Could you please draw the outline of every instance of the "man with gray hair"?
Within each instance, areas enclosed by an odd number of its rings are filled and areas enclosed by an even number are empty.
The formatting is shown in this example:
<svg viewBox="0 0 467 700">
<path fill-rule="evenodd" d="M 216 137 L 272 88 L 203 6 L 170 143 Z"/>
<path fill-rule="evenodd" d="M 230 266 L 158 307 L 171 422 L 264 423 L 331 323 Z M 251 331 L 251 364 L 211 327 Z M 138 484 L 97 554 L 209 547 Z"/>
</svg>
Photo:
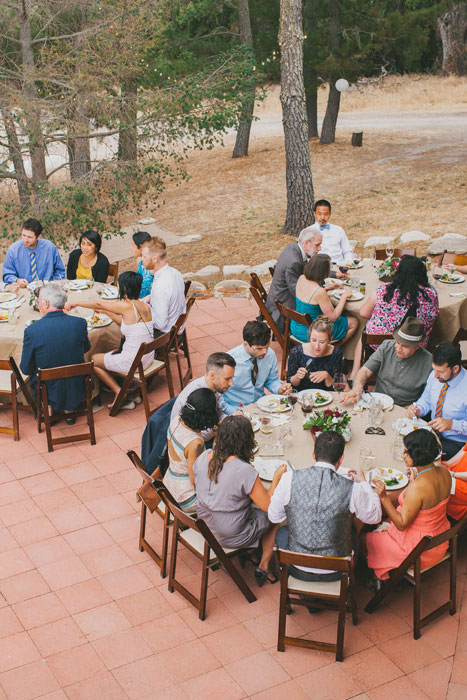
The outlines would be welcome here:
<svg viewBox="0 0 467 700">
<path fill-rule="evenodd" d="M 84 355 L 90 348 L 86 321 L 82 318 L 66 314 L 63 310 L 66 302 L 66 293 L 59 284 L 50 283 L 40 289 L 38 303 L 41 319 L 27 327 L 24 332 L 22 358 L 20 364 L 21 371 L 31 377 L 29 384 L 34 394 L 36 389 L 36 375 L 38 367 L 43 369 L 82 363 L 85 361 Z M 85 397 L 84 378 L 79 377 L 48 381 L 47 386 L 49 402 L 53 409 L 58 412 L 75 410 Z M 73 425 L 74 419 L 68 418 L 67 422 Z"/>
<path fill-rule="evenodd" d="M 303 272 L 304 266 L 308 259 L 321 250 L 322 236 L 321 232 L 310 226 L 301 231 L 297 241 L 288 244 L 282 251 L 276 264 L 273 278 L 266 302 L 266 306 L 278 328 L 282 333 L 284 329 L 284 322 L 276 306 L 276 300 L 290 308 L 295 309 L 295 290 L 298 279 Z M 343 273 L 331 273 L 331 276 L 346 277 Z"/>
</svg>

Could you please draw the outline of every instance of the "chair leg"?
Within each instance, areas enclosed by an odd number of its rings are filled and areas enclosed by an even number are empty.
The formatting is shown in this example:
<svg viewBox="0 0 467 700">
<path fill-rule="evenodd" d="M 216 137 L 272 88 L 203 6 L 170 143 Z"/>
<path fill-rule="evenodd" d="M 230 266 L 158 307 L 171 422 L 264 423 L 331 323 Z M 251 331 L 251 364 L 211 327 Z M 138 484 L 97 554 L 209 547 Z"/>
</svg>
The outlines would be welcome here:
<svg viewBox="0 0 467 700">
<path fill-rule="evenodd" d="M 181 346 L 183 350 L 184 355 L 187 362 L 187 370 L 183 378 L 183 382 L 182 387 L 188 379 L 192 379 L 192 367 L 187 335 L 186 332 L 186 327 L 182 335 L 182 342 Z"/>
<path fill-rule="evenodd" d="M 13 419 L 13 429 L 14 441 L 19 441 L 19 418 L 18 413 L 17 392 L 16 380 L 12 373 L 11 378 L 11 396 Z"/>
<path fill-rule="evenodd" d="M 278 632 L 278 637 L 277 650 L 281 652 L 285 651 L 285 641 L 286 620 L 287 608 L 290 608 L 290 604 L 287 593 L 286 587 L 282 583 L 282 573 L 281 575 L 281 580 L 280 603 L 279 611 Z"/>
<path fill-rule="evenodd" d="M 94 421 L 94 416 L 92 410 L 92 381 L 90 376 L 86 376 L 86 395 L 87 417 L 87 422 L 89 430 L 90 435 L 90 439 L 91 445 L 95 445 L 96 441 Z"/>
<path fill-rule="evenodd" d="M 169 534 L 170 512 L 166 506 L 166 510 L 164 519 L 162 544 L 161 559 L 161 577 L 165 578 L 167 574 L 167 565 L 168 543 Z"/>
<path fill-rule="evenodd" d="M 342 662 L 343 660 L 344 635 L 345 631 L 345 617 L 346 615 L 345 610 L 339 612 L 338 617 L 337 639 L 336 646 L 336 661 Z"/>
<path fill-rule="evenodd" d="M 147 507 L 142 500 L 141 517 L 140 522 L 139 545 L 139 551 L 143 553 L 144 549 L 142 543 L 144 539 L 146 525 Z"/>
<path fill-rule="evenodd" d="M 456 597 L 457 595 L 456 585 L 457 567 L 457 535 L 452 540 L 450 563 L 450 607 L 449 611 L 450 615 L 454 615 L 456 613 L 457 603 Z"/>
<path fill-rule="evenodd" d="M 177 551 L 178 539 L 178 520 L 174 519 L 173 527 L 172 548 L 170 561 L 169 572 L 169 577 L 168 588 L 169 592 L 173 593 L 174 589 L 173 582 L 175 578 L 176 564 Z"/>
<path fill-rule="evenodd" d="M 421 634 L 420 615 L 421 584 L 420 566 L 419 561 L 415 563 L 414 576 L 414 583 L 413 606 L 413 635 L 415 640 L 420 638 Z"/>
<path fill-rule="evenodd" d="M 204 621 L 206 616 L 207 588 L 208 586 L 209 566 L 209 558 L 210 548 L 208 544 L 209 543 L 205 543 L 204 553 L 202 565 L 201 588 L 200 596 L 199 619 Z"/>
<path fill-rule="evenodd" d="M 51 418 L 49 414 L 49 408 L 47 392 L 45 384 L 42 384 L 41 388 L 42 396 L 43 414 L 44 422 L 46 433 L 48 451 L 51 452 L 53 451 L 53 442 L 51 428 Z"/>
</svg>

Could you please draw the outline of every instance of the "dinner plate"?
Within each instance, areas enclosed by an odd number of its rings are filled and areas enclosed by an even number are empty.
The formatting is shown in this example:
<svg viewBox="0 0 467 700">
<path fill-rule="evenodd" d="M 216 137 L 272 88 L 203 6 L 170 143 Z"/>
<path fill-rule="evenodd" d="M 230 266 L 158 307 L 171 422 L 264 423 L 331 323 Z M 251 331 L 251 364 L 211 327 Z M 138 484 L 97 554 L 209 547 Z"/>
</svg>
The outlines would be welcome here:
<svg viewBox="0 0 467 700">
<path fill-rule="evenodd" d="M 342 285 L 344 282 L 341 280 L 340 279 L 327 277 L 324 281 L 325 285 L 335 284 Z"/>
<path fill-rule="evenodd" d="M 451 279 L 443 279 L 441 278 L 437 281 L 439 281 L 446 284 L 457 284 L 461 283 L 465 281 L 465 277 L 464 276 L 460 274 L 455 273 L 449 277 L 451 277 Z"/>
<path fill-rule="evenodd" d="M 380 402 L 383 406 L 383 410 L 387 410 L 391 408 L 394 404 L 394 400 L 389 396 L 385 394 L 377 392 L 371 392 L 369 395 Z M 362 395 L 361 400 L 365 407 L 368 407 L 368 394 L 366 393 Z"/>
<path fill-rule="evenodd" d="M 270 394 L 272 395 L 263 396 L 258 399 L 256 403 L 259 408 L 263 411 L 269 413 L 282 413 L 291 410 L 291 406 L 281 401 L 284 397 L 281 395 Z"/>
<path fill-rule="evenodd" d="M 344 281 L 344 285 L 349 286 L 351 286 L 353 281 L 354 280 L 348 279 Z M 360 285 L 361 284 L 365 282 L 363 280 L 359 280 Z"/>
<path fill-rule="evenodd" d="M 253 461 L 253 467 L 258 471 L 260 478 L 266 481 L 272 481 L 275 472 L 277 468 L 286 462 L 286 460 L 282 458 L 264 459 L 260 457 L 256 457 Z"/>
<path fill-rule="evenodd" d="M 308 389 L 297 392 L 298 400 L 301 403 L 302 398 L 304 394 L 312 394 L 313 396 L 314 405 L 317 407 L 325 406 L 332 402 L 333 396 L 328 392 L 324 390 L 316 390 Z M 321 402 L 317 403 L 316 400 L 317 395 L 321 395 L 325 400 Z"/>
<path fill-rule="evenodd" d="M 348 263 L 343 264 L 347 267 L 351 270 L 358 269 L 362 268 L 364 266 L 363 261 L 360 261 L 358 264 L 352 263 L 346 264 Z"/>
<path fill-rule="evenodd" d="M 14 293 L 8 292 L 2 292 L 4 293 L 0 293 L 0 302 L 5 303 L 5 302 L 9 302 L 16 298 L 18 296 Z"/>
<path fill-rule="evenodd" d="M 416 418 L 411 419 L 407 417 L 402 417 L 397 419 L 393 423 L 393 428 L 400 434 L 404 436 L 415 430 L 420 429 L 425 429 L 432 432 L 431 427 L 424 421 L 422 419 Z"/>
<path fill-rule="evenodd" d="M 347 302 L 360 300 L 364 298 L 364 295 L 359 291 L 358 290 L 354 290 L 351 297 L 350 297 L 346 300 Z M 331 291 L 331 295 L 337 298 L 340 298 L 343 293 L 343 290 L 336 289 Z"/>
<path fill-rule="evenodd" d="M 404 488 L 408 483 L 408 477 L 399 470 L 394 468 L 374 468 L 365 474 L 366 479 L 371 483 L 373 478 L 378 478 L 384 481 L 392 479 L 397 479 L 397 485 L 386 485 L 386 491 L 399 490 L 397 489 Z"/>
<path fill-rule="evenodd" d="M 8 321 L 8 314 L 7 314 L 4 316 L 0 314 L 0 323 L 4 323 Z"/>
<path fill-rule="evenodd" d="M 112 286 L 113 287 L 106 287 L 103 292 L 102 297 L 104 299 L 116 299 L 118 296 L 118 290 L 117 288 Z"/>
<path fill-rule="evenodd" d="M 86 280 L 70 280 L 68 283 L 71 291 L 76 290 L 83 290 L 88 288 L 88 284 L 87 284 Z"/>
<path fill-rule="evenodd" d="M 112 319 L 111 319 L 105 314 L 99 313 L 101 314 L 95 314 L 91 316 L 86 318 L 88 331 L 97 328 L 101 328 L 106 326 L 112 323 Z M 92 321 L 96 315 L 98 318 L 97 322 Z"/>
</svg>

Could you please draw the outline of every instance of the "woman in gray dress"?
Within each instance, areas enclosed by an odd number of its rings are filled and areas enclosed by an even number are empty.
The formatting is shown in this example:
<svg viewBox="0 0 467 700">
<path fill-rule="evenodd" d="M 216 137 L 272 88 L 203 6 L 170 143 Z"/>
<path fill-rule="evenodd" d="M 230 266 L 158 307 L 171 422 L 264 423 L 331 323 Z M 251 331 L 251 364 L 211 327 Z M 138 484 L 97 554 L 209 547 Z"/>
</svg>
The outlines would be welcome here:
<svg viewBox="0 0 467 700">
<path fill-rule="evenodd" d="M 219 425 L 214 448 L 200 455 L 193 465 L 198 502 L 197 507 L 197 517 L 203 519 L 213 532 L 223 547 L 242 548 L 257 548 L 261 542 L 262 552 L 255 573 L 255 577 L 260 587 L 266 582 L 275 583 L 278 579 L 269 569 L 277 526 L 269 523 L 267 513 L 270 499 L 282 475 L 286 470 L 285 464 L 276 470 L 270 489 L 266 490 L 251 463 L 253 457 L 254 437 L 250 421 L 244 415 L 229 415 Z"/>
</svg>

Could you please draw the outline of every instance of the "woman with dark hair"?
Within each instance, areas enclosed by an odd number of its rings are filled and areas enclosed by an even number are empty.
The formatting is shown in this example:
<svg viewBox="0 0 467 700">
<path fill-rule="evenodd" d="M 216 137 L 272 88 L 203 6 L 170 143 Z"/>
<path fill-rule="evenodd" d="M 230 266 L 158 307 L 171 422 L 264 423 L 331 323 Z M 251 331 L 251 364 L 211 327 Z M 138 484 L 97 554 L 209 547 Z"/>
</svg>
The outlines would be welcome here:
<svg viewBox="0 0 467 700">
<path fill-rule="evenodd" d="M 376 478 L 372 483 L 391 522 L 389 529 L 383 532 L 369 532 L 366 537 L 368 553 L 368 566 L 373 569 L 378 579 L 387 579 L 391 570 L 397 568 L 405 558 L 425 535 L 434 536 L 446 531 L 450 526 L 446 516 L 446 511 L 451 488 L 451 477 L 448 470 L 433 463 L 441 457 L 441 445 L 434 432 L 424 429 L 418 429 L 405 436 L 403 458 L 411 480 L 410 484 L 399 496 L 399 506 L 396 510 L 388 495 L 383 481 Z M 421 558 L 422 569 L 436 564 L 444 555 L 447 549 L 448 542 L 424 553 Z"/>
<path fill-rule="evenodd" d="M 353 294 L 351 288 L 344 289 L 335 308 L 330 300 L 327 292 L 323 287 L 324 279 L 330 275 L 331 261 L 330 256 L 323 254 L 316 254 L 305 264 L 304 274 L 299 277 L 296 288 L 296 312 L 309 314 L 313 320 L 322 315 L 326 316 L 333 324 L 333 341 L 341 340 L 345 342 L 352 336 L 358 325 L 357 319 L 343 315 L 346 300 Z M 290 326 L 291 332 L 297 339 L 304 342 L 308 341 L 309 328 L 305 325 L 292 321 Z"/>
<path fill-rule="evenodd" d="M 122 341 L 120 348 L 106 353 L 98 353 L 92 356 L 95 374 L 114 392 L 114 401 L 107 406 L 111 408 L 120 389 L 119 385 L 109 371 L 126 374 L 129 370 L 142 343 L 150 343 L 153 339 L 152 315 L 150 306 L 139 299 L 142 279 L 136 272 L 126 271 L 119 275 L 118 281 L 119 295 L 119 300 L 104 301 L 100 300 L 73 302 L 67 302 L 64 310 L 68 311 L 78 306 L 92 309 L 96 312 L 104 312 L 121 327 Z M 154 358 L 154 351 L 142 356 L 143 370 L 150 366 Z M 121 407 L 127 409 L 135 409 L 135 401 L 129 401 Z"/>
<path fill-rule="evenodd" d="M 193 468 L 195 461 L 205 449 L 202 431 L 211 430 L 217 425 L 219 418 L 215 393 L 207 388 L 200 388 L 190 393 L 178 416 L 171 421 L 167 432 L 169 465 L 163 479 L 164 484 L 183 510 L 192 514 L 196 513 L 197 505 L 197 498 Z"/>
<path fill-rule="evenodd" d="M 333 385 L 334 375 L 342 370 L 342 363 L 343 357 L 341 348 L 331 345 L 333 330 L 332 323 L 324 316 L 319 316 L 312 324 L 309 330 L 309 341 L 295 346 L 290 353 L 288 360 L 287 381 L 291 383 L 295 390 L 320 389 L 328 389 Z"/>
<path fill-rule="evenodd" d="M 282 475 L 286 470 L 286 465 L 282 465 L 275 472 L 270 489 L 266 491 L 257 472 L 251 464 L 255 442 L 250 420 L 241 415 L 229 415 L 219 425 L 213 449 L 203 453 L 195 462 L 193 469 L 198 500 L 197 515 L 203 519 L 213 532 L 223 547 L 242 548 L 255 548 L 262 543 L 262 553 L 255 572 L 256 582 L 261 586 L 267 581 L 274 584 L 278 578 L 269 571 L 269 563 L 272 556 L 275 534 L 278 527 L 269 523 L 267 513 L 270 499 Z"/>
<path fill-rule="evenodd" d="M 154 276 L 152 271 L 145 268 L 142 259 L 142 245 L 147 241 L 151 240 L 150 234 L 142 231 L 135 232 L 132 237 L 131 246 L 133 257 L 137 259 L 138 263 L 137 272 L 142 278 L 142 285 L 140 295 L 140 299 L 150 295 Z"/>
<path fill-rule="evenodd" d="M 67 279 L 86 279 L 106 283 L 109 269 L 109 261 L 106 256 L 100 253 L 102 243 L 102 239 L 99 233 L 93 230 L 87 230 L 81 236 L 79 242 L 79 248 L 71 252 L 69 258 L 67 266 Z"/>
</svg>

